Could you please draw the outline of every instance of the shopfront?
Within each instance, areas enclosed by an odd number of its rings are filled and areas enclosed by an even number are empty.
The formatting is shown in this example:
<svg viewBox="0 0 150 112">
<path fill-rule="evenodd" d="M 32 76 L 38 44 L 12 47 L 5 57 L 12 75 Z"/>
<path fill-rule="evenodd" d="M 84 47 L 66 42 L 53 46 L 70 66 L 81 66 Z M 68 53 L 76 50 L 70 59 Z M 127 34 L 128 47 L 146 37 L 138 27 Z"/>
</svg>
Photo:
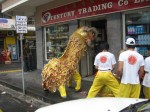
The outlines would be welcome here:
<svg viewBox="0 0 150 112">
<path fill-rule="evenodd" d="M 14 62 L 20 62 L 20 56 L 21 51 L 19 35 L 16 33 L 15 24 L 16 24 L 15 19 L 12 19 L 0 18 L 0 54 L 3 49 L 5 50 L 8 49 L 11 53 L 11 61 Z M 28 28 L 28 33 L 24 35 L 23 43 L 25 44 L 27 42 L 29 43 L 32 54 L 33 58 L 34 57 L 32 61 L 33 61 L 33 65 L 35 70 L 36 68 L 36 63 L 37 65 L 36 60 L 37 62 L 36 57 L 36 41 L 35 30 L 34 30 L 30 28 L 29 30 Z M 1 62 L 1 55 L 0 57 L 0 64 Z"/>
<path fill-rule="evenodd" d="M 65 47 L 70 36 L 78 27 L 83 26 L 89 26 L 96 27 L 98 31 L 98 37 L 94 40 L 93 45 L 94 43 L 94 48 L 90 49 L 89 47 L 87 54 L 82 58 L 81 57 L 81 61 L 79 64 L 79 69 L 82 76 L 83 77 L 85 77 L 89 75 L 94 75 L 95 71 L 93 64 L 94 59 L 96 54 L 100 51 L 99 46 L 102 41 L 107 41 L 110 45 L 110 52 L 114 53 L 117 60 L 117 54 L 120 49 L 125 48 L 124 42 L 127 35 L 127 31 L 131 27 L 135 25 L 134 21 L 132 21 L 133 25 L 130 23 L 126 23 L 131 19 L 132 19 L 131 15 L 133 15 L 132 12 L 140 12 L 136 9 L 138 9 L 143 12 L 146 8 L 146 13 L 144 14 L 148 15 L 149 13 L 150 8 L 149 4 L 149 0 L 114 0 L 103 1 L 99 0 L 83 0 L 76 2 L 65 5 L 55 8 L 44 9 L 42 13 L 42 18 L 41 16 L 42 21 L 38 24 L 36 33 L 41 36 L 37 36 L 37 42 L 39 41 L 43 41 L 44 45 L 41 49 L 41 47 L 37 45 L 37 48 L 38 46 L 40 51 L 44 53 L 43 59 L 44 60 L 39 60 L 39 62 L 43 64 L 43 65 L 37 68 L 42 69 L 42 67 L 45 63 L 53 57 L 59 57 L 62 53 Z M 145 34 L 147 39 L 149 37 L 148 32 L 144 34 L 143 33 L 144 40 L 145 38 Z M 137 23 L 137 27 L 141 27 L 142 23 L 138 24 Z M 147 32 L 149 27 L 144 25 L 143 27 L 146 27 Z M 140 35 L 140 40 L 138 36 L 137 41 L 142 40 Z M 149 25 L 149 22 L 145 23 Z M 39 55 L 38 59 L 39 57 L 43 55 Z M 146 19 L 147 17 L 148 16 L 144 17 Z M 44 52 L 43 51 L 44 48 Z"/>
<path fill-rule="evenodd" d="M 1 43 L 0 47 L 0 51 L 1 53 L 2 49 L 6 50 L 7 48 L 11 53 L 11 60 L 14 61 L 18 60 L 18 46 L 17 39 L 15 33 L 15 20 L 12 19 L 0 18 L 0 45 Z"/>
</svg>

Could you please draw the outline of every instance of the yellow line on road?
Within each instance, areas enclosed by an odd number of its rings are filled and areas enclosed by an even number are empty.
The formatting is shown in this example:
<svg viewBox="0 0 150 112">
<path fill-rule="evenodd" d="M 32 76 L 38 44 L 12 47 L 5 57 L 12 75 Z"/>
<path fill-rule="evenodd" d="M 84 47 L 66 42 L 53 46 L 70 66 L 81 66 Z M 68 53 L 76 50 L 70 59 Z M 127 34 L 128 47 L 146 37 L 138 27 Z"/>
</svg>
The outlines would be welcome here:
<svg viewBox="0 0 150 112">
<path fill-rule="evenodd" d="M 5 73 L 18 72 L 23 70 L 20 69 L 16 69 L 18 70 L 8 70 L 0 71 L 0 73 Z"/>
</svg>

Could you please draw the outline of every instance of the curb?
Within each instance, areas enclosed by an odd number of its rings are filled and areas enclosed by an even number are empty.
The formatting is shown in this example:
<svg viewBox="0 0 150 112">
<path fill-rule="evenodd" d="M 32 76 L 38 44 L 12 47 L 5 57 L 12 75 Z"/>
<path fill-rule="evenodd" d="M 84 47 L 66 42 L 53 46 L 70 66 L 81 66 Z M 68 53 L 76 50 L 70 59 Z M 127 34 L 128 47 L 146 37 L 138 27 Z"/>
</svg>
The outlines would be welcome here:
<svg viewBox="0 0 150 112">
<path fill-rule="evenodd" d="M 81 95 L 83 94 L 82 91 L 80 95 L 82 96 L 77 95 L 80 97 L 74 96 L 78 93 L 75 93 L 74 89 L 71 89 L 65 88 L 69 90 L 65 90 L 68 92 L 67 97 L 68 98 L 61 98 L 59 92 L 57 91 L 56 93 L 52 93 L 48 91 L 45 91 L 41 88 L 43 87 L 33 86 L 32 85 L 32 84 L 28 86 L 25 89 L 25 94 L 33 97 L 36 99 L 40 100 L 46 103 L 54 104 L 67 101 L 78 99 L 81 97 L 82 98 L 83 96 Z M 19 92 L 22 92 L 23 95 L 23 90 L 20 84 L 15 85 L 10 83 L 3 80 L 0 80 L 0 84 L 7 87 Z M 83 81 L 84 89 L 85 87 L 86 86 L 90 86 L 88 85 L 93 83 L 91 81 Z"/>
<path fill-rule="evenodd" d="M 76 99 L 77 98 L 72 98 L 74 97 L 68 95 L 67 98 L 63 99 L 65 98 L 61 98 L 58 91 L 56 93 L 52 93 L 48 91 L 40 90 L 39 91 L 33 88 L 31 88 L 27 87 L 29 88 L 25 90 L 25 94 L 33 97 L 36 99 L 40 100 L 46 103 L 54 104 L 62 102 Z M 23 89 L 20 87 L 13 85 L 10 84 L 4 81 L 0 80 L 0 84 L 7 87 L 19 92 L 22 92 L 23 94 Z"/>
<path fill-rule="evenodd" d="M 44 96 L 45 95 L 38 94 L 38 92 L 29 90 L 25 90 L 25 94 L 33 97 L 44 102 L 53 104 L 58 103 L 58 102 L 54 100 Z M 19 92 L 23 92 L 23 89 L 19 87 L 12 85 L 4 81 L 1 81 L 0 79 L 0 84 L 7 87 Z"/>
</svg>

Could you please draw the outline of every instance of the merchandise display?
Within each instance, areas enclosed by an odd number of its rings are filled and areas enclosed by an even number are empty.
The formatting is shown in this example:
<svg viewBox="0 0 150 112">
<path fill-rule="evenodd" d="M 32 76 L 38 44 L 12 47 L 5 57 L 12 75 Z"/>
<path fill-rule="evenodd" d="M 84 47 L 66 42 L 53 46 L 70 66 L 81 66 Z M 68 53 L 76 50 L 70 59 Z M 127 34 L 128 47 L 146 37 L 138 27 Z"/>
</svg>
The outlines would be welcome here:
<svg viewBox="0 0 150 112">
<path fill-rule="evenodd" d="M 62 24 L 64 25 L 59 25 L 47 27 L 46 30 L 46 44 L 47 42 L 46 46 L 47 44 L 46 50 L 47 48 L 47 59 L 52 59 L 54 57 L 60 57 L 65 49 L 66 46 L 69 38 L 69 28 L 68 24 Z"/>
<path fill-rule="evenodd" d="M 148 56 L 147 51 L 147 46 L 150 45 L 150 11 L 145 11 L 141 12 L 128 14 L 126 14 L 126 38 L 130 37 L 129 36 L 134 38 L 136 42 L 136 48 L 137 52 L 138 52 L 145 57 L 147 57 Z"/>
</svg>

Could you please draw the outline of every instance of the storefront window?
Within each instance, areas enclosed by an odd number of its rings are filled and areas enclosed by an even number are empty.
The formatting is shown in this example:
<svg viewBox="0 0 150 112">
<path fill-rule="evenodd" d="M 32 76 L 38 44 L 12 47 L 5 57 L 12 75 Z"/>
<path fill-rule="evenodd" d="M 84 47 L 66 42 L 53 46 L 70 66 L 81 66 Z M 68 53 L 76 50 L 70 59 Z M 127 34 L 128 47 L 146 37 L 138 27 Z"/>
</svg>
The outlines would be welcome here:
<svg viewBox="0 0 150 112">
<path fill-rule="evenodd" d="M 148 56 L 147 51 L 147 46 L 150 45 L 150 11 L 139 11 L 135 13 L 126 14 L 126 22 L 125 20 L 126 26 L 126 38 L 130 37 L 129 36 L 134 38 L 136 41 L 136 47 L 137 51 L 145 57 L 146 57 Z"/>
<path fill-rule="evenodd" d="M 64 24 L 62 25 L 58 25 L 46 27 L 46 40 L 45 38 L 46 42 L 46 59 L 50 59 L 55 57 L 59 57 L 63 54 L 64 50 L 66 47 L 69 37 L 69 26 L 68 24 Z"/>
</svg>

